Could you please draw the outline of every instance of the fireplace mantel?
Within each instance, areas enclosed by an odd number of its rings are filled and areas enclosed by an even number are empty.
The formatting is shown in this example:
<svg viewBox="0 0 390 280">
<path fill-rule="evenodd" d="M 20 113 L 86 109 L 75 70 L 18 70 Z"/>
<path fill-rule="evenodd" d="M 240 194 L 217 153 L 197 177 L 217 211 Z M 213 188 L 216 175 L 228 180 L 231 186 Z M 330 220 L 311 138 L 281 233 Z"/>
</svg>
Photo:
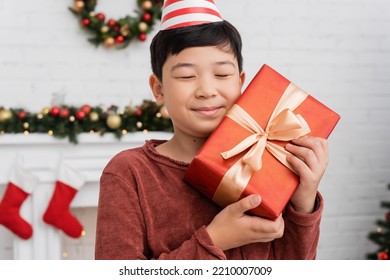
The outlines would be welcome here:
<svg viewBox="0 0 390 280">
<path fill-rule="evenodd" d="M 0 190 L 1 198 L 6 187 L 11 169 L 14 165 L 19 165 L 37 175 L 39 179 L 39 183 L 23 204 L 21 210 L 21 216 L 31 224 L 34 230 L 32 238 L 25 240 L 15 237 L 13 243 L 13 253 L 14 259 L 38 259 L 42 260 L 61 259 L 61 231 L 44 223 L 42 217 L 51 197 L 54 187 L 58 167 L 61 162 L 66 162 L 81 171 L 87 178 L 86 184 L 80 189 L 72 202 L 71 207 L 97 207 L 98 193 L 98 183 L 102 170 L 109 160 L 117 153 L 126 149 L 141 146 L 147 139 L 167 139 L 171 138 L 171 133 L 161 132 L 136 132 L 126 134 L 120 141 L 111 134 L 103 135 L 81 134 L 78 139 L 78 144 L 71 143 L 66 139 L 60 140 L 46 134 L 35 134 L 25 135 L 21 134 L 9 135 L 0 135 Z"/>
</svg>

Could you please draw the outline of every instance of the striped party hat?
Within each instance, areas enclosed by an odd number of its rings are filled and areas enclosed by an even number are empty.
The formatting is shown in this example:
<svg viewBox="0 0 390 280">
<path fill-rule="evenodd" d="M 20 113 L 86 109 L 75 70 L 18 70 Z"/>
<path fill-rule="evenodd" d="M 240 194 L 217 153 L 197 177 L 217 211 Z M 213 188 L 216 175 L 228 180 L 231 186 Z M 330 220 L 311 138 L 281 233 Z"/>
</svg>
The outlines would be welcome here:
<svg viewBox="0 0 390 280">
<path fill-rule="evenodd" d="M 171 29 L 196 25 L 207 23 L 218 22 L 223 21 L 223 20 L 213 0 L 165 0 L 164 3 L 162 15 L 161 20 L 161 30 Z"/>
</svg>

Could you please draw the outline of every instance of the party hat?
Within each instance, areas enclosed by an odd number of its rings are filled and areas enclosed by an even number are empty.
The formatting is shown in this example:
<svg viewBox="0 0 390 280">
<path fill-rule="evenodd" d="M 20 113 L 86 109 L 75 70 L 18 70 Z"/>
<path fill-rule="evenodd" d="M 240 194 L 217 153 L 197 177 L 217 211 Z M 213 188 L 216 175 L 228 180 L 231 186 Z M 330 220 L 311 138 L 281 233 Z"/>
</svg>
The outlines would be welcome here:
<svg viewBox="0 0 390 280">
<path fill-rule="evenodd" d="M 161 20 L 161 30 L 171 29 L 208 23 L 224 21 L 223 20 L 213 0 L 166 0 L 164 3 L 162 15 Z"/>
</svg>

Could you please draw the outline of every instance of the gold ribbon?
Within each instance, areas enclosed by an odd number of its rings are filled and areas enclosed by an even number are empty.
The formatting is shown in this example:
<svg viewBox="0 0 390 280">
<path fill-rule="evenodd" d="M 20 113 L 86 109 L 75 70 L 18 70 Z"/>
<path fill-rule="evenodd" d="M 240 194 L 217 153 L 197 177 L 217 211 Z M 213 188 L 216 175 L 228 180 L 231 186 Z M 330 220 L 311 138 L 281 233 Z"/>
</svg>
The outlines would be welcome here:
<svg viewBox="0 0 390 280">
<path fill-rule="evenodd" d="M 294 111 L 309 95 L 293 84 L 291 82 L 282 95 L 271 116 L 265 130 L 243 109 L 238 104 L 234 104 L 226 116 L 236 122 L 252 134 L 243 140 L 230 150 L 220 153 L 224 159 L 228 159 L 248 149 L 244 156 L 239 159 L 226 173 L 222 179 L 213 197 L 213 201 L 222 206 L 225 206 L 233 202 L 237 201 L 246 187 L 254 171 L 260 170 L 262 166 L 262 156 L 266 148 L 276 159 L 294 172 L 293 168 L 286 159 L 289 152 L 282 147 L 268 140 L 289 141 L 302 136 L 310 132 L 310 128 L 302 116 L 294 114 Z"/>
</svg>

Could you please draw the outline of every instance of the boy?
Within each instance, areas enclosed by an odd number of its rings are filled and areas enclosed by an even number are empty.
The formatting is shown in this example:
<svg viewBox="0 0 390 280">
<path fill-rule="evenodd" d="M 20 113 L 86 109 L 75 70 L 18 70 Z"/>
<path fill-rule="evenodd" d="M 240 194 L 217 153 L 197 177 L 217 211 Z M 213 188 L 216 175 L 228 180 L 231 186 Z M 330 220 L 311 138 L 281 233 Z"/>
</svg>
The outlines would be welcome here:
<svg viewBox="0 0 390 280">
<path fill-rule="evenodd" d="M 319 236 L 319 226 L 324 202 L 317 190 L 328 161 L 327 143 L 325 139 L 310 137 L 303 137 L 295 140 L 285 148 L 293 154 L 288 159 L 300 176 L 300 183 L 283 214 L 273 221 L 245 214 L 249 210 L 259 205 L 262 198 L 258 195 L 251 195 L 222 209 L 183 181 L 183 175 L 194 157 L 208 137 L 221 121 L 229 109 L 240 95 L 245 79 L 245 74 L 242 69 L 241 40 L 239 33 L 233 26 L 221 18 L 213 1 L 165 1 L 162 22 L 162 29 L 154 38 L 150 48 L 153 73 L 148 81 L 157 102 L 165 105 L 170 115 L 174 129 L 173 137 L 169 141 L 151 140 L 141 147 L 124 151 L 115 156 L 108 164 L 102 174 L 98 212 L 95 259 L 315 259 Z M 182 7 L 196 2 L 198 7 Z M 207 16 L 201 18 L 198 6 Z M 195 19 L 187 18 L 193 12 Z"/>
</svg>

